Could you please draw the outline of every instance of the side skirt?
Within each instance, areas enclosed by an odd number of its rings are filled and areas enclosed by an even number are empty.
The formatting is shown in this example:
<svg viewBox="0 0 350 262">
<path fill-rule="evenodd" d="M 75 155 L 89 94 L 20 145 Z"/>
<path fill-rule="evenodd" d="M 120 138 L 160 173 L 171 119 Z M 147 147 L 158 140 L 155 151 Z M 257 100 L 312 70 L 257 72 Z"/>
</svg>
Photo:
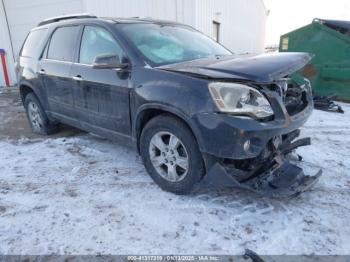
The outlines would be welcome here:
<svg viewBox="0 0 350 262">
<path fill-rule="evenodd" d="M 55 119 L 56 119 L 60 122 L 77 128 L 83 130 L 113 141 L 124 146 L 130 147 L 131 148 L 135 150 L 137 150 L 137 141 L 131 136 L 126 135 L 115 131 L 99 127 L 98 126 L 69 117 L 63 115 L 48 111 L 47 113 Z"/>
</svg>

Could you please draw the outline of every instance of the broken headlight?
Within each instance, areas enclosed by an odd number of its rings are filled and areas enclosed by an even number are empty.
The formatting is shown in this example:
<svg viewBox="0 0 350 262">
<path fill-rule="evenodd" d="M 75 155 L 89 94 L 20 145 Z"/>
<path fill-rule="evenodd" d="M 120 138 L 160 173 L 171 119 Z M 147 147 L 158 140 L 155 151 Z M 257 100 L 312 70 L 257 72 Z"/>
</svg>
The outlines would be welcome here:
<svg viewBox="0 0 350 262">
<path fill-rule="evenodd" d="M 248 86 L 241 84 L 235 83 L 231 83 L 215 82 L 209 84 L 209 90 L 215 103 L 220 111 L 233 114 L 242 115 L 246 115 L 258 118 L 265 118 L 273 115 L 273 111 L 270 104 L 266 98 L 257 90 Z"/>
</svg>

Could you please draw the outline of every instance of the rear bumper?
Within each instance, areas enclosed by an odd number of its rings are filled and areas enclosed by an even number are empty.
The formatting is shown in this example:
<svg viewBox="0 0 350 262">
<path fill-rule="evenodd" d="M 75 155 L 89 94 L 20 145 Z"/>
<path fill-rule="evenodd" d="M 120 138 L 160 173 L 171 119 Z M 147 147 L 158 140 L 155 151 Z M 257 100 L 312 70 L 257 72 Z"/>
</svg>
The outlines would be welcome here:
<svg viewBox="0 0 350 262">
<path fill-rule="evenodd" d="M 275 114 L 275 120 L 266 122 L 260 122 L 251 118 L 217 113 L 213 112 L 209 113 L 202 113 L 195 115 L 193 119 L 197 128 L 197 137 L 201 152 L 207 154 L 220 158 L 241 159 L 248 159 L 257 157 L 266 147 L 269 142 L 276 137 L 287 134 L 301 127 L 307 120 L 311 114 L 313 109 L 313 103 L 311 90 L 307 90 L 307 106 L 300 112 L 293 116 L 289 115 L 280 97 L 273 93 L 265 93 L 271 104 Z"/>
</svg>

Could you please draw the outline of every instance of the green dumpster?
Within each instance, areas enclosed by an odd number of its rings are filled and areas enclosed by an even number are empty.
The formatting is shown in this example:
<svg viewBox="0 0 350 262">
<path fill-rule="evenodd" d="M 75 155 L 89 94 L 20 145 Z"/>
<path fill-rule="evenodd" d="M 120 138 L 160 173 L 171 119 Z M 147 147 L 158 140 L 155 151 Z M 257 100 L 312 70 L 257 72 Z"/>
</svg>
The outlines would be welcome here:
<svg viewBox="0 0 350 262">
<path fill-rule="evenodd" d="M 312 61 L 298 73 L 308 78 L 312 83 L 315 95 L 323 95 L 336 94 L 340 100 L 350 101 L 350 22 L 344 21 L 314 19 L 312 23 L 306 26 L 281 36 L 280 43 L 280 52 L 308 52 L 315 55 Z"/>
</svg>

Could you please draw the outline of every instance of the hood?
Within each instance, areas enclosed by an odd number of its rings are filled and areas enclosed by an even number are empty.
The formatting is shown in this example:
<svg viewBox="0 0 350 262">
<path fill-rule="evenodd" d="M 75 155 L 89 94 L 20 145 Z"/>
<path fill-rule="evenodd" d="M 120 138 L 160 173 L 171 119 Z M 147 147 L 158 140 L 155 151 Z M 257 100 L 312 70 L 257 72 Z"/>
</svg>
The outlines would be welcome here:
<svg viewBox="0 0 350 262">
<path fill-rule="evenodd" d="M 216 79 L 229 79 L 249 81 L 261 83 L 270 83 L 276 80 L 278 80 L 295 72 L 302 68 L 311 60 L 313 56 L 307 53 L 276 53 L 274 54 L 267 54 L 251 56 L 246 55 L 240 56 L 236 55 L 219 58 L 209 58 L 201 59 L 185 62 L 158 67 L 159 69 L 180 72 Z"/>
</svg>

